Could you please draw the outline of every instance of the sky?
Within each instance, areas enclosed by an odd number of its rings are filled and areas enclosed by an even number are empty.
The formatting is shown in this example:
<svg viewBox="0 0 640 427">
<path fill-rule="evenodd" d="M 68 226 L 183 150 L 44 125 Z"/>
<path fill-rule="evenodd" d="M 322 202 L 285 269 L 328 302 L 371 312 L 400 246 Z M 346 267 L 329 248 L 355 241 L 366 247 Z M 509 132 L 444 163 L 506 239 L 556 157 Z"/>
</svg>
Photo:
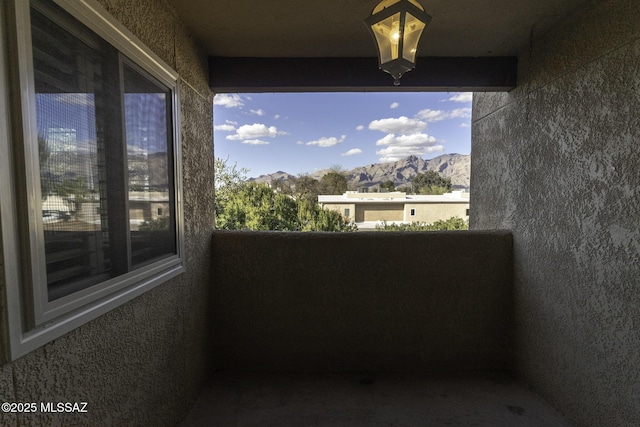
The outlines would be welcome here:
<svg viewBox="0 0 640 427">
<path fill-rule="evenodd" d="M 346 170 L 370 164 L 392 162 L 414 155 L 427 159 L 450 153 L 469 154 L 471 146 L 471 93 L 463 92 L 417 93 L 283 93 L 251 94 L 217 94 L 214 99 L 214 153 L 217 158 L 228 159 L 228 164 L 249 169 L 247 176 L 252 177 L 282 171 L 297 175 L 338 166 Z"/>
</svg>

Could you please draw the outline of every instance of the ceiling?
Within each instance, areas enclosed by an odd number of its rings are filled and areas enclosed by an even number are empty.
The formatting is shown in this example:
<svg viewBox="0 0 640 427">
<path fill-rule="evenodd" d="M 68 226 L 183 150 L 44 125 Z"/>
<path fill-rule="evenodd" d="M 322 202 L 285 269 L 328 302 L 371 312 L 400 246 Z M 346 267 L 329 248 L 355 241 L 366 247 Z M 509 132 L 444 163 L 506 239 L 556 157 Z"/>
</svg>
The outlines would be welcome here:
<svg viewBox="0 0 640 427">
<path fill-rule="evenodd" d="M 373 41 L 362 21 L 370 15 L 378 0 L 326 0 L 314 1 L 282 0 L 168 0 L 191 33 L 208 55 L 227 57 L 376 57 L 376 53 Z M 417 56 L 513 56 L 528 45 L 532 26 L 536 34 L 543 33 L 578 8 L 591 0 L 419 0 L 432 19 L 423 36 Z"/>
</svg>

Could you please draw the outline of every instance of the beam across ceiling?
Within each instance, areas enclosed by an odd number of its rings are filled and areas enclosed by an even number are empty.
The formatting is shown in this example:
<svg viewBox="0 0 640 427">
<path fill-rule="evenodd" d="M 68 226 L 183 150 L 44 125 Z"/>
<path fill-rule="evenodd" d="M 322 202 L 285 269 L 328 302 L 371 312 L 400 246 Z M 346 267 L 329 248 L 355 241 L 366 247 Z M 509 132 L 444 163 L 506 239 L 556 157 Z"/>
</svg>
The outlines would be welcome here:
<svg viewBox="0 0 640 427">
<path fill-rule="evenodd" d="M 392 76 L 378 69 L 378 58 L 353 57 L 349 58 L 261 58 L 236 57 L 209 57 L 209 86 L 214 93 L 306 92 L 370 92 L 400 91 L 405 92 L 472 91 L 478 92 L 495 91 L 508 91 L 516 87 L 517 65 L 517 57 L 426 57 L 418 58 L 416 68 L 402 77 L 400 86 L 394 86 Z"/>
</svg>

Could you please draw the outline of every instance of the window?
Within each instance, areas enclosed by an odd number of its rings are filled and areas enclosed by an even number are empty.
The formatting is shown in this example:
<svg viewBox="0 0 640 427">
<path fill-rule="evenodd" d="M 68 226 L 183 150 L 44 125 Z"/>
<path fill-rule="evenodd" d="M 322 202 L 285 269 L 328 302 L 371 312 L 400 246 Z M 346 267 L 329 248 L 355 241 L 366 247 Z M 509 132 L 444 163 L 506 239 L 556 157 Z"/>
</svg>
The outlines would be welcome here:
<svg viewBox="0 0 640 427">
<path fill-rule="evenodd" d="M 344 216 L 348 218 L 350 217 L 350 210 L 349 208 L 345 208 L 344 211 Z"/>
<path fill-rule="evenodd" d="M 30 263 L 19 267 L 28 273 L 20 283 L 19 313 L 12 315 L 12 355 L 19 355 L 52 339 L 182 272 L 181 208 L 178 202 L 180 182 L 176 74 L 145 48 L 129 33 L 91 1 L 65 4 L 68 11 L 50 1 L 17 0 L 15 4 L 16 26 L 15 43 L 20 56 L 13 74 L 20 77 L 8 84 L 31 88 L 21 95 L 21 108 L 12 110 L 11 121 L 22 123 L 22 127 L 14 127 L 16 150 L 25 157 L 15 156 L 12 170 L 18 172 L 12 197 L 17 213 L 18 230 L 12 242 Z"/>
<path fill-rule="evenodd" d="M 413 208 L 411 208 L 410 211 L 410 216 L 412 216 L 412 217 L 416 215 L 416 210 Z"/>
</svg>

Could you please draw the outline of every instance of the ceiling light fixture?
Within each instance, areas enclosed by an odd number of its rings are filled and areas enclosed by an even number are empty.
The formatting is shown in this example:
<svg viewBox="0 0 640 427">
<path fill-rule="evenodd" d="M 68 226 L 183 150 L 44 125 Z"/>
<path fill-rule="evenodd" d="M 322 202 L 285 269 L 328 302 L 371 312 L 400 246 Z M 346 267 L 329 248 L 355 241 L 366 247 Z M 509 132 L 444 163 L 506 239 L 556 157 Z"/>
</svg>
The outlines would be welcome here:
<svg viewBox="0 0 640 427">
<path fill-rule="evenodd" d="M 416 0 L 382 0 L 373 10 L 371 16 L 364 21 L 373 37 L 378 51 L 379 63 L 379 68 L 394 77 L 394 85 L 400 85 L 400 79 L 404 73 L 414 68 L 418 44 L 423 31 L 432 18 Z"/>
</svg>

